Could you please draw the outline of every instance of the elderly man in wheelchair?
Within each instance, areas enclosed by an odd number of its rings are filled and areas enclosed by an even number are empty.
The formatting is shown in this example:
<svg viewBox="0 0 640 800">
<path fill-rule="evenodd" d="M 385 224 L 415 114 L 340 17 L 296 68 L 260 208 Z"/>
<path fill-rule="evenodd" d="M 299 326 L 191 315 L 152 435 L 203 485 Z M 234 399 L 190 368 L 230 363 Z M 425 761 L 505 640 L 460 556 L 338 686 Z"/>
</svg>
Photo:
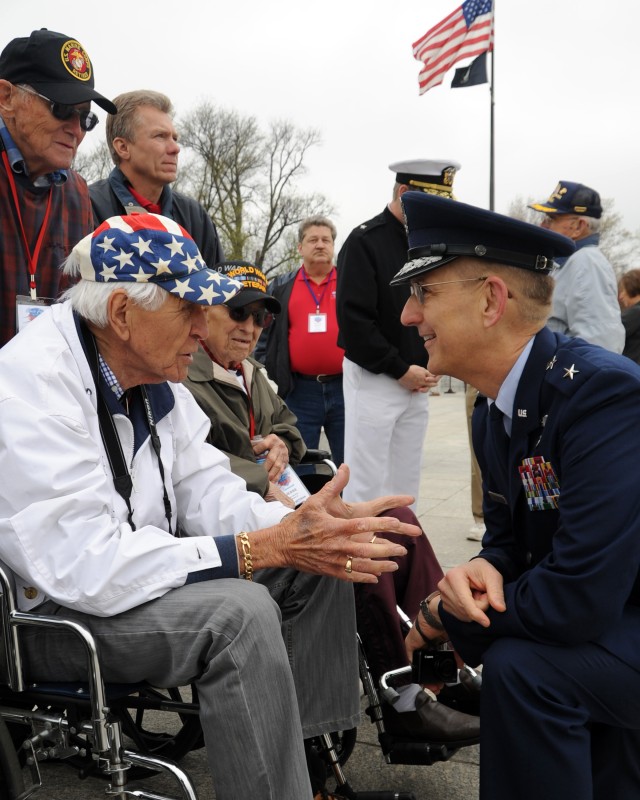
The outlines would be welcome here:
<svg viewBox="0 0 640 800">
<path fill-rule="evenodd" d="M 381 536 L 382 531 L 417 536 L 419 528 L 379 514 L 387 508 L 409 504 L 410 497 L 393 496 L 350 507 L 339 496 L 348 479 L 347 467 L 295 512 L 279 502 L 267 503 L 228 470 L 228 459 L 205 441 L 210 423 L 182 385 L 199 340 L 207 337 L 206 309 L 232 298 L 241 285 L 206 267 L 190 235 L 174 222 L 152 214 L 110 218 L 76 246 L 63 269 L 75 283 L 63 299 L 31 322 L 0 353 L 0 554 L 15 580 L 18 614 L 33 611 L 50 619 L 65 618 L 91 631 L 105 680 L 120 683 L 145 681 L 166 688 L 195 683 L 205 744 L 218 800 L 233 798 L 312 798 L 302 739 L 354 726 L 359 719 L 358 671 L 351 582 L 373 582 L 398 566 L 391 558 L 403 555 L 406 548 Z M 69 632 L 29 626 L 20 632 L 28 680 L 80 680 L 86 677 L 86 655 L 81 641 Z"/>
<path fill-rule="evenodd" d="M 215 266 L 221 273 L 242 283 L 244 288 L 230 300 L 209 310 L 209 335 L 195 355 L 185 384 L 212 422 L 208 440 L 229 457 L 232 470 L 246 481 L 248 488 L 269 500 L 280 499 L 294 507 L 302 496 L 293 470 L 300 469 L 303 482 L 315 489 L 322 484 L 322 478 L 309 464 L 320 454 L 306 450 L 295 416 L 273 389 L 259 363 L 251 357 L 262 330 L 270 325 L 274 315 L 280 312 L 280 301 L 267 293 L 267 278 L 257 266 L 245 261 L 230 261 Z M 435 589 L 443 573 L 427 537 L 422 535 L 405 541 L 407 554 L 398 560 L 398 571 L 382 576 L 376 584 L 354 585 L 358 631 L 374 686 L 386 672 L 400 669 L 407 664 L 405 641 L 406 629 L 396 607 L 415 619 L 422 599 Z M 396 688 L 393 705 L 384 703 L 381 708 L 386 733 L 398 738 L 417 738 L 444 745 L 448 750 L 477 742 L 479 737 L 478 698 L 475 688 L 445 689 L 442 693 L 444 702 L 437 702 L 414 683 L 407 683 Z M 408 507 L 385 510 L 386 515 L 417 526 L 419 521 Z M 464 713 L 446 703 L 461 705 L 465 699 L 469 701 L 463 706 L 475 714 Z"/>
</svg>

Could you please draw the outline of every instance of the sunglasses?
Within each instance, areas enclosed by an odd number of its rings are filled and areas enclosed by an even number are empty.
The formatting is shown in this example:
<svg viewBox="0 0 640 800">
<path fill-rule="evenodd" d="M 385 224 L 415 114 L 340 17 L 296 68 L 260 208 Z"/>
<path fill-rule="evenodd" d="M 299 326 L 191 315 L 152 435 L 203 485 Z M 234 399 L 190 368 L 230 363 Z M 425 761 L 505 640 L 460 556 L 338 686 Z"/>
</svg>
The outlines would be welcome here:
<svg viewBox="0 0 640 800">
<path fill-rule="evenodd" d="M 46 102 L 49 106 L 50 112 L 55 119 L 62 121 L 67 121 L 77 115 L 81 130 L 87 132 L 93 130 L 99 121 L 97 114 L 85 109 L 79 109 L 74 106 L 53 101 L 29 87 L 25 86 L 19 86 L 24 91 L 38 97 Z"/>
<path fill-rule="evenodd" d="M 236 322 L 244 322 L 252 315 L 254 324 L 261 328 L 266 328 L 270 326 L 274 318 L 274 314 L 265 308 L 251 310 L 248 306 L 233 308 L 226 306 L 230 319 Z"/>
</svg>

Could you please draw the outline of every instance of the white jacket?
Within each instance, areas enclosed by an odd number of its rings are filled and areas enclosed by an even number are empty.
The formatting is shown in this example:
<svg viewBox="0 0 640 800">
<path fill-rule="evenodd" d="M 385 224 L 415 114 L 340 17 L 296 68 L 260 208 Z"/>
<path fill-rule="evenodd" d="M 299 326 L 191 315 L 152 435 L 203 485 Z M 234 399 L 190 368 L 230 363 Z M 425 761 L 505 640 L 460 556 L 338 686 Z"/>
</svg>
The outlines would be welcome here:
<svg viewBox="0 0 640 800">
<path fill-rule="evenodd" d="M 183 585 L 189 573 L 221 565 L 214 537 L 273 526 L 291 510 L 246 491 L 245 482 L 230 472 L 228 458 L 205 442 L 210 423 L 189 392 L 180 385 L 169 384 L 175 397 L 175 407 L 157 423 L 168 494 L 173 510 L 173 528 L 177 519 L 186 538 L 171 536 L 163 507 L 163 490 L 156 456 L 148 437 L 133 457 L 133 426 L 124 414 L 114 418 L 134 486 L 131 498 L 135 531 L 128 525 L 126 504 L 116 492 L 100 434 L 94 382 L 78 336 L 71 308 L 66 304 L 53 306 L 0 350 L 0 558 L 15 572 L 20 606 L 27 611 L 50 597 L 60 604 L 102 617 L 120 613 Z"/>
</svg>

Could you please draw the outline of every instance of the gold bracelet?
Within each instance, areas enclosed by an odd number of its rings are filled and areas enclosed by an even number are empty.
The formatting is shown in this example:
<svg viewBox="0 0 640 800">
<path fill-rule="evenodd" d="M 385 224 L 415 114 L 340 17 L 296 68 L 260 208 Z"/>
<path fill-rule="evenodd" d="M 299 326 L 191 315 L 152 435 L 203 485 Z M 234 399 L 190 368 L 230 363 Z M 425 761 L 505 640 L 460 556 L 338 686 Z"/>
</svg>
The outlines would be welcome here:
<svg viewBox="0 0 640 800">
<path fill-rule="evenodd" d="M 239 536 L 244 564 L 244 580 L 253 581 L 253 568 L 251 552 L 251 545 L 247 532 L 243 531 L 237 536 Z"/>
</svg>

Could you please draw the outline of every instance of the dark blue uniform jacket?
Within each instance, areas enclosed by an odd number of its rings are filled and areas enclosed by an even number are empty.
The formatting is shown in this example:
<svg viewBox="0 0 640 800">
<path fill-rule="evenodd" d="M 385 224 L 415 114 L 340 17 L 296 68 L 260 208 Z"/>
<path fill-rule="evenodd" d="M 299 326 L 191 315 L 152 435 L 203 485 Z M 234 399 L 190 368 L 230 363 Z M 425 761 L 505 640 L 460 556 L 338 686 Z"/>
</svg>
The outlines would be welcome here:
<svg viewBox="0 0 640 800">
<path fill-rule="evenodd" d="M 640 368 L 628 359 L 579 339 L 571 339 L 543 328 L 536 337 L 516 391 L 508 455 L 498 457 L 489 439 L 491 426 L 486 399 L 480 398 L 473 416 L 474 447 L 484 477 L 486 534 L 480 556 L 490 561 L 504 576 L 507 612 L 489 611 L 490 628 L 458 621 L 441 609 L 443 621 L 457 650 L 469 664 L 481 663 L 484 652 L 497 637 L 516 637 L 561 646 L 593 641 L 640 670 Z M 530 509 L 519 467 L 536 455 L 552 467 L 559 489 L 557 509 Z"/>
</svg>

